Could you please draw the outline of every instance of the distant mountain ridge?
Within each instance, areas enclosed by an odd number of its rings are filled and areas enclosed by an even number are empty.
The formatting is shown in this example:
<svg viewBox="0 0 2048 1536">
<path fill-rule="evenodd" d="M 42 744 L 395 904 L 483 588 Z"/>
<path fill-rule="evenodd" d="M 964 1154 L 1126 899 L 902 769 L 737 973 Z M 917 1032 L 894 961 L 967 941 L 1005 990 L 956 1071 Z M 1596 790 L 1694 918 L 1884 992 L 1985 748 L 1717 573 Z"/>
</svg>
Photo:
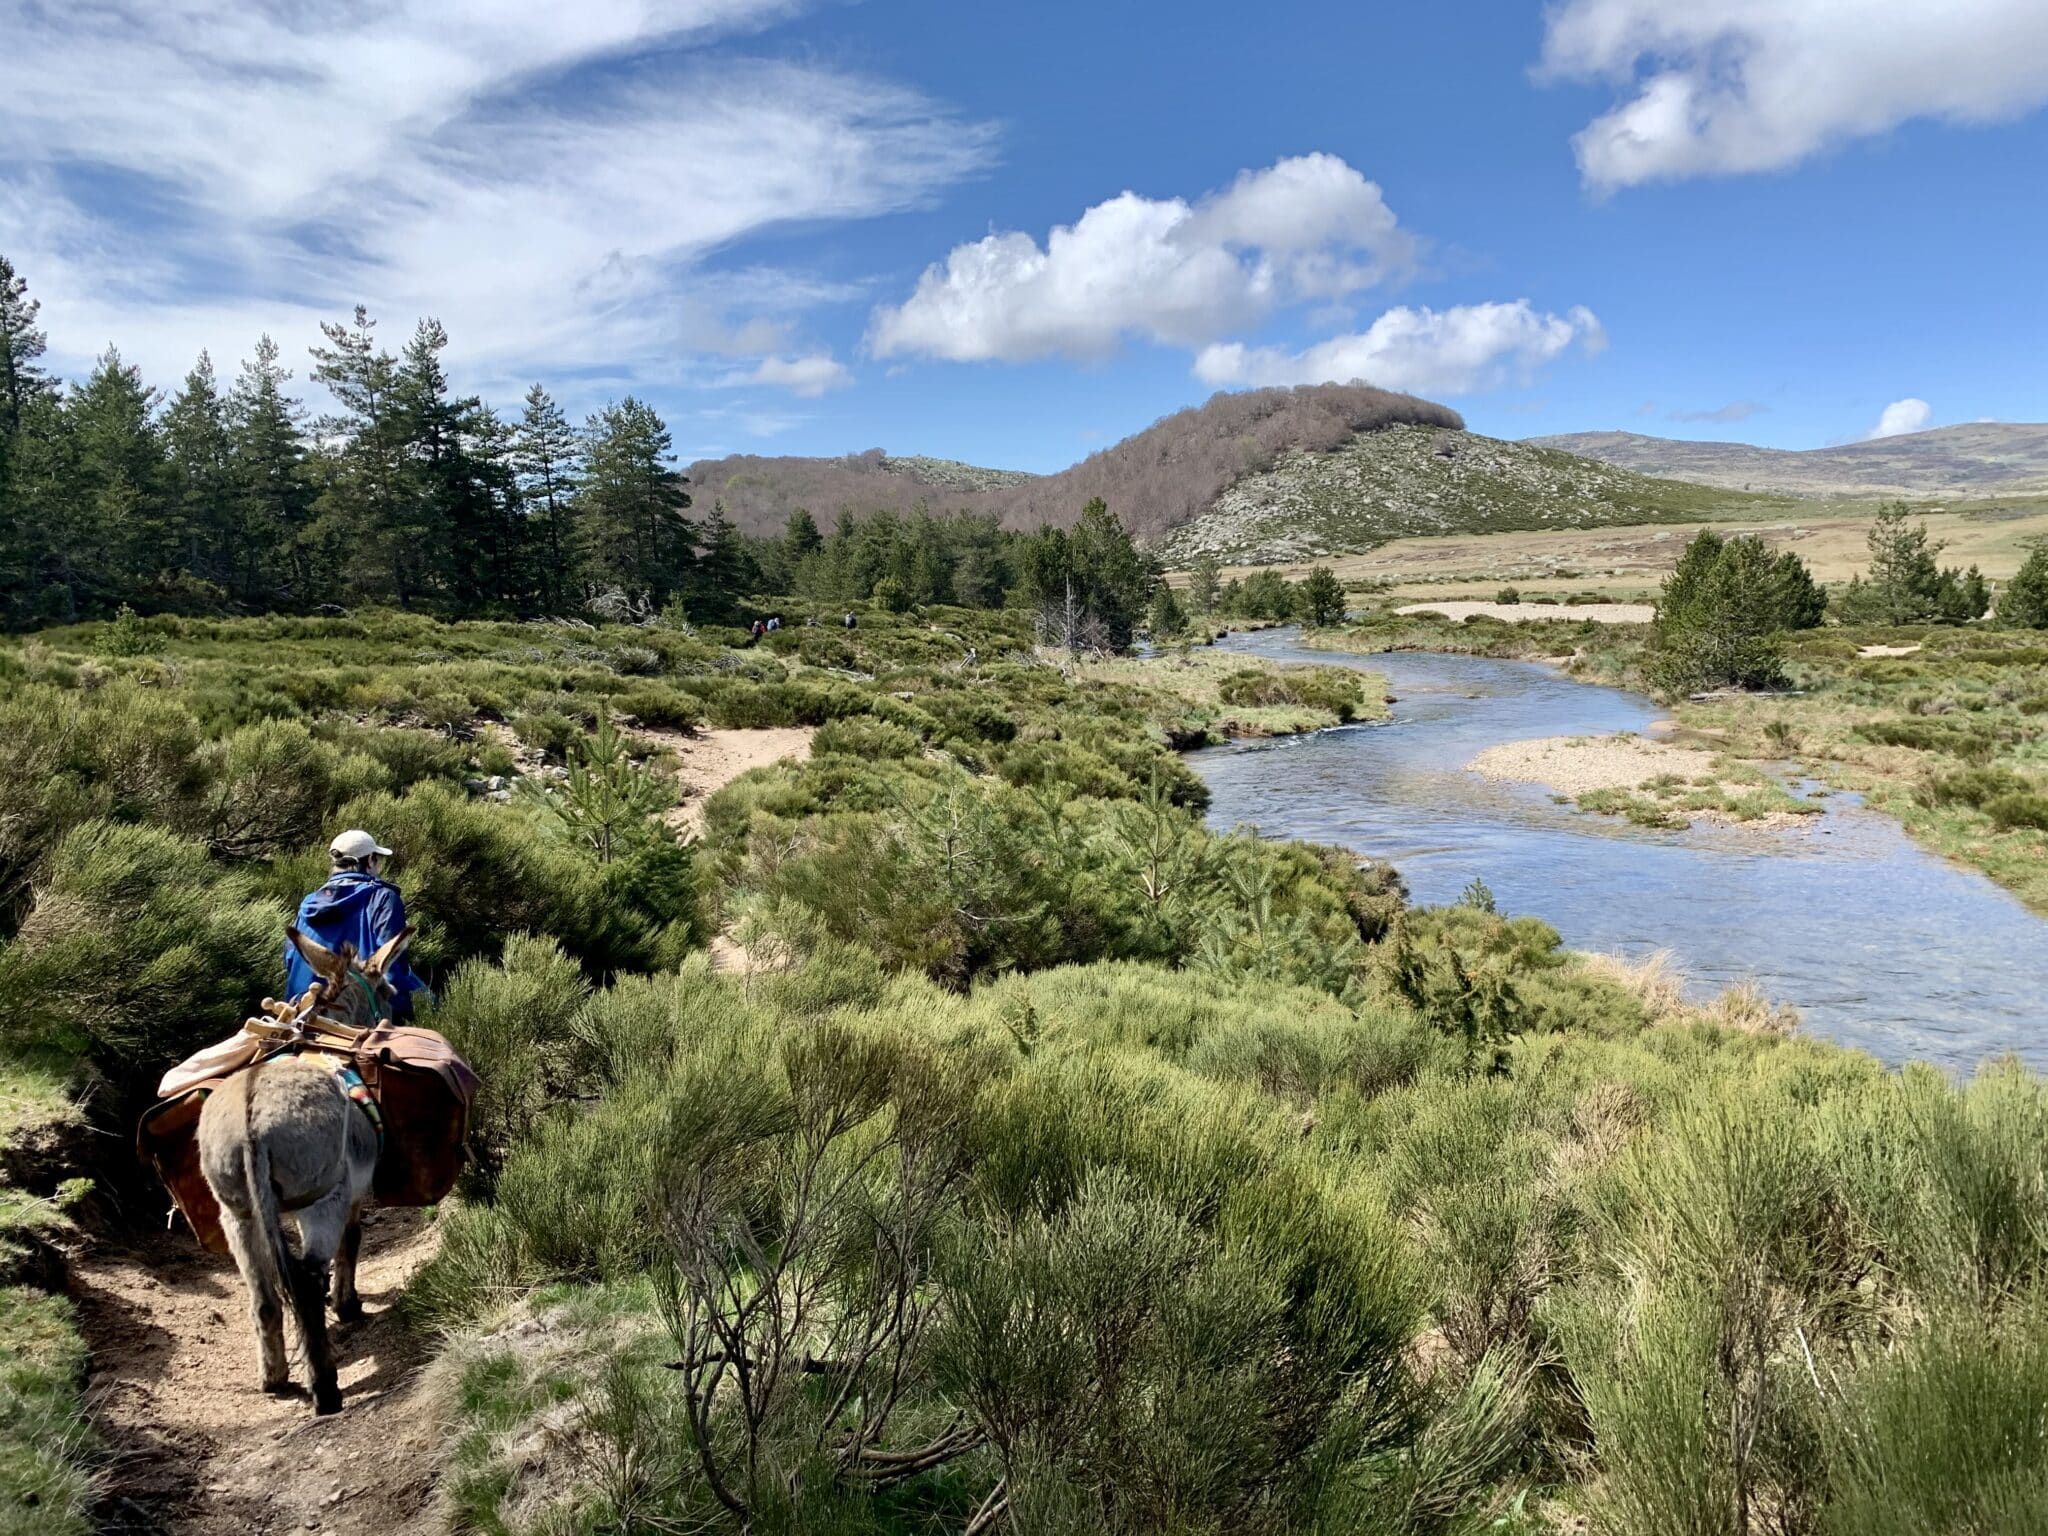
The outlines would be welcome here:
<svg viewBox="0 0 2048 1536">
<path fill-rule="evenodd" d="M 1736 443 L 1668 439 L 1623 431 L 1570 433 L 1527 439 L 1531 445 L 1562 450 L 1646 474 L 1735 489 L 1813 497 L 1904 497 L 1983 498 L 2048 491 L 2048 424 L 1972 423 L 1837 446 L 1804 450 L 1778 450 Z"/>
</svg>

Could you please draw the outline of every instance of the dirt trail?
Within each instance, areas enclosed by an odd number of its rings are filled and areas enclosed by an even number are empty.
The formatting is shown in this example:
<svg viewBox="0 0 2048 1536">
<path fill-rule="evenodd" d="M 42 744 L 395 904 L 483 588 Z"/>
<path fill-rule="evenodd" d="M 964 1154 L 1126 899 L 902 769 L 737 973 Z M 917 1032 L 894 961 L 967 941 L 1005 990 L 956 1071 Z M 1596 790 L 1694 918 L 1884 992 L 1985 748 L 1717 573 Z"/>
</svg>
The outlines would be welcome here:
<svg viewBox="0 0 2048 1536">
<path fill-rule="evenodd" d="M 103 1531 L 171 1536 L 264 1536 L 285 1531 L 390 1535 L 427 1528 L 433 1481 L 433 1428 L 418 1377 L 424 1354 L 420 1341 L 402 1328 L 392 1306 L 405 1283 L 434 1250 L 438 1233 L 419 1211 L 374 1211 L 368 1216 L 358 1284 L 369 1315 L 359 1323 L 334 1325 L 345 1410 L 319 1419 L 306 1396 L 269 1398 L 257 1386 L 256 1350 L 242 1285 L 231 1260 L 205 1253 L 183 1229 L 123 1245 L 97 1245 L 74 1263 L 71 1288 L 92 1358 L 90 1390 L 97 1425 L 114 1453 L 99 1514 Z M 303 1386 L 306 1374 L 295 1346 L 294 1377 Z"/>
<path fill-rule="evenodd" d="M 748 771 L 788 759 L 802 761 L 809 756 L 814 731 L 808 727 L 749 729 L 715 729 L 689 734 L 669 730 L 635 729 L 634 736 L 673 753 L 678 763 L 678 785 L 683 802 L 665 814 L 664 820 L 677 829 L 691 834 L 701 831 L 704 802 L 718 790 Z"/>
</svg>

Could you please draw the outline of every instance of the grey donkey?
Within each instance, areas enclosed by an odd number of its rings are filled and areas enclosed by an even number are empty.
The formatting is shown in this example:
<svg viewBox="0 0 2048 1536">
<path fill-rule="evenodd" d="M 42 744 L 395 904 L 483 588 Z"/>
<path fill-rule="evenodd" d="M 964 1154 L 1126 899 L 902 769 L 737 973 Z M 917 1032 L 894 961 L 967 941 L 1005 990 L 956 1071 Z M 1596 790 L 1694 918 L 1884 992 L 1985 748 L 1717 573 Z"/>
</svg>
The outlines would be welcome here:
<svg viewBox="0 0 2048 1536">
<path fill-rule="evenodd" d="M 363 1314 L 355 1282 L 362 1212 L 370 1196 L 379 1149 L 376 1129 L 350 1099 L 329 1063 L 286 1054 L 237 1073 L 207 1099 L 197 1127 L 201 1169 L 220 1206 L 228 1243 L 247 1287 L 260 1351 L 262 1390 L 279 1394 L 292 1388 L 283 1335 L 284 1307 L 293 1309 L 305 1345 L 317 1414 L 333 1414 L 343 1405 L 326 1317 L 330 1269 L 333 1307 L 345 1321 Z M 368 1029 L 389 1009 L 392 989 L 385 973 L 411 939 L 409 927 L 358 967 L 350 944 L 331 952 L 293 927 L 288 936 L 318 976 L 312 1008 L 328 1024 L 346 1031 Z M 287 1244 L 281 1217 L 290 1216 L 300 1237 L 296 1254 Z"/>
</svg>

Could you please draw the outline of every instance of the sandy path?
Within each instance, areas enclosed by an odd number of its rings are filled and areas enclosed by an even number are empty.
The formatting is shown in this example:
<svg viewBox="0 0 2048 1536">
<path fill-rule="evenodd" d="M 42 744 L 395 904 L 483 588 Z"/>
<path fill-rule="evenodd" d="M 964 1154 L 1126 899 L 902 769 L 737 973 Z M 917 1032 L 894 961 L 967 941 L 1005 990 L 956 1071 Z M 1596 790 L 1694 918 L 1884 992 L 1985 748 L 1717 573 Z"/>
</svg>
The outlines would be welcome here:
<svg viewBox="0 0 2048 1536">
<path fill-rule="evenodd" d="M 814 729 L 807 727 L 751 729 L 715 729 L 689 734 L 668 730 L 635 729 L 634 737 L 669 751 L 678 759 L 678 783 L 683 801 L 663 816 L 669 825 L 691 834 L 701 830 L 703 802 L 718 790 L 748 771 L 784 760 L 802 761 L 809 756 Z"/>
<path fill-rule="evenodd" d="M 402 1328 L 391 1307 L 404 1284 L 433 1251 L 438 1235 L 419 1211 L 372 1211 L 358 1278 L 368 1317 L 334 1329 L 345 1405 L 340 1415 L 316 1418 L 307 1397 L 273 1398 L 261 1393 L 244 1289 L 230 1259 L 205 1253 L 183 1228 L 125 1246 L 97 1246 L 75 1262 L 71 1288 L 92 1358 L 89 1390 L 96 1421 L 113 1451 L 98 1518 L 101 1531 L 179 1536 L 255 1536 L 293 1531 L 390 1535 L 427 1528 L 433 1477 L 432 1428 L 416 1375 L 424 1354 L 422 1342 Z M 294 1345 L 294 1378 L 303 1385 L 306 1373 Z"/>
<path fill-rule="evenodd" d="M 1613 624 L 1650 623 L 1655 617 L 1655 605 L 1621 603 L 1576 605 L 1516 604 L 1476 601 L 1444 601 L 1407 604 L 1394 610 L 1398 614 L 1435 613 L 1456 621 L 1472 616 L 1485 616 L 1513 623 L 1552 620 L 1575 621 L 1585 620 Z"/>
</svg>

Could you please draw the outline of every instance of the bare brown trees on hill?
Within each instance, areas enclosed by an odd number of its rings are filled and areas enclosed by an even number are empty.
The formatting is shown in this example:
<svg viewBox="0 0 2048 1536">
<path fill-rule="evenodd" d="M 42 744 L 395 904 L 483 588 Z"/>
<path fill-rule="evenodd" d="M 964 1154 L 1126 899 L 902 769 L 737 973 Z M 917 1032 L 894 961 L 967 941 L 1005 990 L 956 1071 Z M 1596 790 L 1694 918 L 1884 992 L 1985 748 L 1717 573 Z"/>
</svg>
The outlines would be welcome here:
<svg viewBox="0 0 2048 1536">
<path fill-rule="evenodd" d="M 688 471 L 702 501 L 720 500 L 739 528 L 757 535 L 779 531 L 791 512 L 802 506 L 822 519 L 928 502 L 934 511 L 969 510 L 995 514 L 1011 529 L 1070 525 L 1090 499 L 1102 498 L 1134 535 L 1149 541 L 1202 514 L 1223 490 L 1245 475 L 1263 470 L 1289 448 L 1329 452 L 1357 433 L 1405 423 L 1461 429 L 1464 421 L 1453 409 L 1424 400 L 1355 383 L 1216 393 L 1205 404 L 1178 412 L 1061 472 L 979 490 L 929 483 L 877 451 L 837 458 L 734 457 L 697 463 Z"/>
</svg>

